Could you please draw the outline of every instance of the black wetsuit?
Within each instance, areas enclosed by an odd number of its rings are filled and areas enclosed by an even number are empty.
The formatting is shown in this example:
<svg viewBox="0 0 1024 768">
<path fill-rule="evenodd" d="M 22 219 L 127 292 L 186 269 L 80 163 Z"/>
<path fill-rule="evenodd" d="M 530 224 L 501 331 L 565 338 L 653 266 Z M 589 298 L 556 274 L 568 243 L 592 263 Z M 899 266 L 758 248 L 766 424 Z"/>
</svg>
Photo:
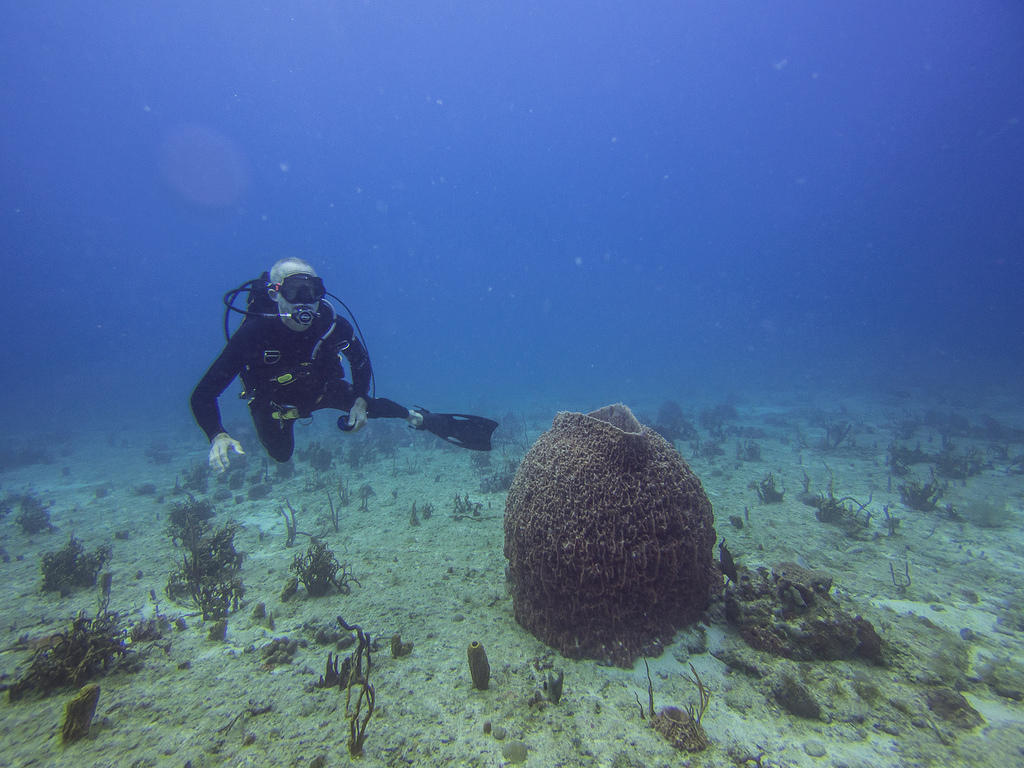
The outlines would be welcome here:
<svg viewBox="0 0 1024 768">
<path fill-rule="evenodd" d="M 288 461 L 294 449 L 294 418 L 308 418 L 313 411 L 326 408 L 349 412 L 357 397 L 364 397 L 368 404 L 367 415 L 371 418 L 405 418 L 409 414 L 406 408 L 388 399 L 369 397 L 371 369 L 367 354 L 349 322 L 338 315 L 324 302 L 318 315 L 307 330 L 299 332 L 290 329 L 277 317 L 250 316 L 236 332 L 196 386 L 190 399 L 195 419 L 211 441 L 216 434 L 226 431 L 222 424 L 217 400 L 237 375 L 241 376 L 258 437 L 271 457 L 280 462 Z M 345 380 L 339 355 L 344 355 L 352 371 L 352 384 Z"/>
</svg>

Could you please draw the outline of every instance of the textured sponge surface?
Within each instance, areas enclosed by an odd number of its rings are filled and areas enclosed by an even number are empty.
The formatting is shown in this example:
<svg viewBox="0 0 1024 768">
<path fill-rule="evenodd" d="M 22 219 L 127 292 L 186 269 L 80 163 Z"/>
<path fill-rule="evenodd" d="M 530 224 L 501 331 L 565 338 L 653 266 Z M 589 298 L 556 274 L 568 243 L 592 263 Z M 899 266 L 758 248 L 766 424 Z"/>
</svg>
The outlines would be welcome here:
<svg viewBox="0 0 1024 768">
<path fill-rule="evenodd" d="M 716 537 L 711 505 L 699 480 L 668 440 L 638 422 L 628 407 L 618 403 L 588 414 L 559 412 L 549 430 L 539 437 L 522 461 L 508 495 L 505 513 L 505 553 L 517 621 L 540 639 L 571 658 L 594 658 L 620 666 L 630 666 L 640 653 L 658 653 L 660 642 L 668 642 L 677 629 L 694 620 L 707 606 L 714 577 L 712 549 Z"/>
</svg>

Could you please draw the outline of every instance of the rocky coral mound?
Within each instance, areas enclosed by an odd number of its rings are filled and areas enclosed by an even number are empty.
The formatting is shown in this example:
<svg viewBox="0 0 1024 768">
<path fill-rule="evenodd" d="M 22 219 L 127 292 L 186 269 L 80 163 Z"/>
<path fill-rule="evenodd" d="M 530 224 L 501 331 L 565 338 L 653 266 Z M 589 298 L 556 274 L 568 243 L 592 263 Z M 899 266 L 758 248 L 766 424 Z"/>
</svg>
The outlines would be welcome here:
<svg viewBox="0 0 1024 768">
<path fill-rule="evenodd" d="M 879 664 L 883 663 L 882 640 L 870 622 L 860 616 L 853 616 L 842 609 L 831 596 L 832 578 L 826 572 L 810 570 L 791 563 L 784 563 L 772 569 L 740 569 L 737 583 L 730 583 L 726 590 L 726 614 L 728 621 L 737 627 L 741 636 L 753 648 L 798 661 L 846 659 L 860 657 Z"/>
</svg>

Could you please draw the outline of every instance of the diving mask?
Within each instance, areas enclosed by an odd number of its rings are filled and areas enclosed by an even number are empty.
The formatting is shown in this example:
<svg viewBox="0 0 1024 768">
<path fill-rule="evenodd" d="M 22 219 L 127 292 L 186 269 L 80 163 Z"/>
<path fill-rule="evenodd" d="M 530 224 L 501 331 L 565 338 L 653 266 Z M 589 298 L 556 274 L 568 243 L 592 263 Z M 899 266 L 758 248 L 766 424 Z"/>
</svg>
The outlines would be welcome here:
<svg viewBox="0 0 1024 768">
<path fill-rule="evenodd" d="M 270 290 L 275 291 L 287 302 L 291 304 L 313 305 L 320 301 L 326 294 L 322 278 L 302 273 L 297 273 L 286 277 L 281 283 L 269 285 Z"/>
</svg>

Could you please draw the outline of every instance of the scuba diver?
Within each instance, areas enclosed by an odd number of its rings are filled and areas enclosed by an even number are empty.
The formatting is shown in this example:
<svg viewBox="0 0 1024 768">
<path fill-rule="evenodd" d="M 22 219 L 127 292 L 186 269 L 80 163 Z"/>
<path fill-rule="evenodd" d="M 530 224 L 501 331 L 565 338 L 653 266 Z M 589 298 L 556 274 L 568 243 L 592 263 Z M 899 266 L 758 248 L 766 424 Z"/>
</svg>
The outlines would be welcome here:
<svg viewBox="0 0 1024 768">
<path fill-rule="evenodd" d="M 348 433 L 360 430 L 370 418 L 404 418 L 412 428 L 428 431 L 453 444 L 473 450 L 489 451 L 496 421 L 473 415 L 432 413 L 424 408 L 409 409 L 391 400 L 372 396 L 373 373 L 366 347 L 354 318 L 352 323 L 337 313 L 328 295 L 348 310 L 341 300 L 325 291 L 323 282 L 309 263 L 295 257 L 279 260 L 268 273 L 225 294 L 225 347 L 197 384 L 191 396 L 191 408 L 196 421 L 210 440 L 209 465 L 218 474 L 228 469 L 230 451 L 245 454 L 241 444 L 224 429 L 217 400 L 237 375 L 241 378 L 257 435 L 270 456 L 278 462 L 288 462 L 294 450 L 294 420 L 310 417 L 315 410 L 334 409 L 348 413 L 338 419 L 338 428 Z M 242 324 L 233 334 L 228 330 L 231 311 L 245 315 Z M 352 382 L 345 381 L 341 358 L 342 354 L 350 365 Z M 240 294 L 249 292 L 245 310 L 233 305 Z"/>
</svg>

